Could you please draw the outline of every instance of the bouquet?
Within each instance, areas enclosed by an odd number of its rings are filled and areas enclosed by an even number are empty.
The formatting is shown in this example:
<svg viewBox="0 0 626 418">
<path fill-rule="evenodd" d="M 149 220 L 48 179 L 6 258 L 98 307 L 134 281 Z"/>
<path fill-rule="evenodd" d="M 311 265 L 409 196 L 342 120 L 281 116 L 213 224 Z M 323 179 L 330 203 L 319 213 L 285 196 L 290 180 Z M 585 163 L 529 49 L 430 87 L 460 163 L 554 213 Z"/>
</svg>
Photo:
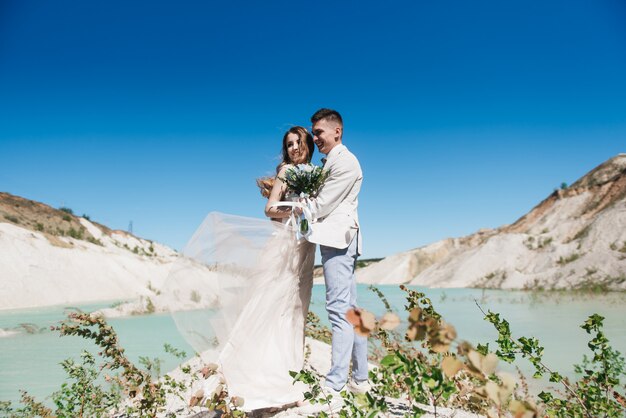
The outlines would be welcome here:
<svg viewBox="0 0 626 418">
<path fill-rule="evenodd" d="M 288 168 L 285 172 L 284 178 L 280 179 L 287 185 L 288 190 L 294 195 L 303 199 L 307 199 L 312 197 L 316 197 L 324 182 L 328 176 L 328 172 L 321 167 L 309 163 L 307 164 L 301 164 Z M 309 232 L 309 221 L 311 214 L 309 207 L 304 207 L 303 212 L 299 220 L 299 235 L 306 236 Z"/>
<path fill-rule="evenodd" d="M 286 171 L 283 179 L 281 179 L 292 193 L 302 198 L 315 197 L 321 188 L 329 173 L 321 167 L 308 163 L 309 164 L 301 164 L 288 168 Z"/>
</svg>

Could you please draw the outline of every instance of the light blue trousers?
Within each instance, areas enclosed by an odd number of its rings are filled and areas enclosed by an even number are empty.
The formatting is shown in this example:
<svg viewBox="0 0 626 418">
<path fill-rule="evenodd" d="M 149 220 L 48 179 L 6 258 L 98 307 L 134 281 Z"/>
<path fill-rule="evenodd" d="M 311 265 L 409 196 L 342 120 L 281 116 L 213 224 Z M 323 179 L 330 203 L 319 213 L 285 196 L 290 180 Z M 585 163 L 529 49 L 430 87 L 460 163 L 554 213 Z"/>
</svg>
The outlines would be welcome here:
<svg viewBox="0 0 626 418">
<path fill-rule="evenodd" d="M 357 306 L 357 294 L 356 281 L 354 272 L 357 258 L 357 238 L 356 234 L 350 245 L 344 249 L 320 246 L 326 287 L 326 307 L 332 328 L 332 347 L 331 368 L 326 378 L 326 385 L 337 391 L 341 390 L 348 380 L 349 365 L 352 359 L 352 377 L 359 383 L 368 379 L 367 349 L 367 338 L 356 335 L 353 326 L 346 319 L 346 312 L 351 308 Z"/>
</svg>

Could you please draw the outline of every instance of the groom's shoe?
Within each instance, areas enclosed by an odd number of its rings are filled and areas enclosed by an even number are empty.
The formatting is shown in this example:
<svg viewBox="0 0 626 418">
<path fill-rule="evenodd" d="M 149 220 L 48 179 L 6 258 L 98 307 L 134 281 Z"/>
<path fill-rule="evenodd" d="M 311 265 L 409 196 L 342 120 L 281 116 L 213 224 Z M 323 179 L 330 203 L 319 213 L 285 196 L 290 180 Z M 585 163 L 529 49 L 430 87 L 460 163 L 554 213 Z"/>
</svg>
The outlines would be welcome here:
<svg viewBox="0 0 626 418">
<path fill-rule="evenodd" d="M 351 379 L 350 379 L 347 385 L 348 389 L 353 393 L 358 394 L 362 394 L 370 391 L 372 388 L 370 384 L 367 380 L 360 382 L 355 381 L 357 380 Z"/>
<path fill-rule="evenodd" d="M 340 392 L 328 387 L 324 387 L 322 397 L 331 398 L 329 403 L 319 403 L 311 404 L 308 400 L 301 406 L 296 409 L 296 413 L 303 415 L 310 415 L 319 413 L 323 411 L 328 413 L 329 415 L 337 413 L 342 407 L 344 403 L 344 400 Z"/>
</svg>

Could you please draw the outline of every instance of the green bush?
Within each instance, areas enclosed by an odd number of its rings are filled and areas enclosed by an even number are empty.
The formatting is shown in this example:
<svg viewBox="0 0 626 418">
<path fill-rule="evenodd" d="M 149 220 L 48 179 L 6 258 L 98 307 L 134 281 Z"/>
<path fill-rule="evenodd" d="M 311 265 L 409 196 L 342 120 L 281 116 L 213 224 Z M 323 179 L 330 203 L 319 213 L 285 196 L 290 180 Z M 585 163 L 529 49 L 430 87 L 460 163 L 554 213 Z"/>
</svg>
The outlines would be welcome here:
<svg viewBox="0 0 626 418">
<path fill-rule="evenodd" d="M 19 224 L 19 222 L 18 218 L 12 215 L 5 214 L 4 217 L 7 220 L 13 223 L 18 224 Z"/>
</svg>

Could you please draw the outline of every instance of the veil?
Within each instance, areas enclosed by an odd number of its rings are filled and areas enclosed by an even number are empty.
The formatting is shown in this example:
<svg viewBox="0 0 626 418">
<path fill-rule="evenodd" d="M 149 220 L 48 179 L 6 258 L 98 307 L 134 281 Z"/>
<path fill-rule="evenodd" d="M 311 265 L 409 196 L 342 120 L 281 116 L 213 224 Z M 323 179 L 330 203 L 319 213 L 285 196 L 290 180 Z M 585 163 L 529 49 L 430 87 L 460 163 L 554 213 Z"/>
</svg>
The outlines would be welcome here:
<svg viewBox="0 0 626 418">
<path fill-rule="evenodd" d="M 286 225 L 274 221 L 210 212 L 185 247 L 180 258 L 174 264 L 166 280 L 162 293 L 177 327 L 182 336 L 205 361 L 215 361 L 240 317 L 243 309 L 250 299 L 268 284 L 267 282 L 280 273 L 275 270 L 289 268 L 290 252 L 296 244 L 293 231 Z"/>
</svg>

